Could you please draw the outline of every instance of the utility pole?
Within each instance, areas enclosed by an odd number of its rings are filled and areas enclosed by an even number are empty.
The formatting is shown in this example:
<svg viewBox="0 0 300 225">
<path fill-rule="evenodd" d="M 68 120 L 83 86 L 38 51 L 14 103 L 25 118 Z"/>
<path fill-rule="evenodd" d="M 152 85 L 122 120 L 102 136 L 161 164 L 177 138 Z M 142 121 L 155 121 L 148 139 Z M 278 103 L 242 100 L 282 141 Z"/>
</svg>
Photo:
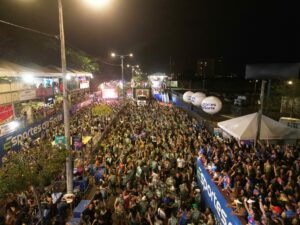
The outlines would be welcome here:
<svg viewBox="0 0 300 225">
<path fill-rule="evenodd" d="M 256 134 L 255 147 L 257 144 L 257 142 L 260 138 L 261 128 L 261 124 L 263 109 L 264 97 L 265 87 L 266 81 L 264 80 L 262 80 L 261 88 L 260 99 L 260 108 L 258 113 L 257 124 L 257 130 Z"/>
<path fill-rule="evenodd" d="M 66 56 L 65 43 L 64 28 L 63 15 L 62 0 L 58 0 L 59 20 L 60 39 L 61 55 L 61 68 L 63 79 L 63 98 L 64 120 L 64 127 L 66 143 L 66 149 L 68 153 L 68 154 L 66 158 L 66 176 L 67 194 L 72 194 L 73 192 L 73 175 L 72 156 L 70 150 L 70 121 L 69 106 L 69 102 L 67 88 L 67 81 Z"/>
<path fill-rule="evenodd" d="M 125 94 L 124 79 L 124 56 L 122 56 L 124 55 L 120 56 L 121 60 L 121 65 L 122 79 L 122 90 L 123 98 L 125 98 Z"/>
</svg>

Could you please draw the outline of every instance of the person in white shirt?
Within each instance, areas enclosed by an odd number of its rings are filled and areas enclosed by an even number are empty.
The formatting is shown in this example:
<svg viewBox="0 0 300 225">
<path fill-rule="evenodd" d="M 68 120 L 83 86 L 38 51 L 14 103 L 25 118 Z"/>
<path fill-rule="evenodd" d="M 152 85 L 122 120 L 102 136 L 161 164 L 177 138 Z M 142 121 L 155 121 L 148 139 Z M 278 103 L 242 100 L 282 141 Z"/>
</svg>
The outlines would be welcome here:
<svg viewBox="0 0 300 225">
<path fill-rule="evenodd" d="M 183 169 L 185 165 L 185 161 L 182 156 L 181 154 L 177 159 L 177 166 L 179 169 Z"/>
</svg>

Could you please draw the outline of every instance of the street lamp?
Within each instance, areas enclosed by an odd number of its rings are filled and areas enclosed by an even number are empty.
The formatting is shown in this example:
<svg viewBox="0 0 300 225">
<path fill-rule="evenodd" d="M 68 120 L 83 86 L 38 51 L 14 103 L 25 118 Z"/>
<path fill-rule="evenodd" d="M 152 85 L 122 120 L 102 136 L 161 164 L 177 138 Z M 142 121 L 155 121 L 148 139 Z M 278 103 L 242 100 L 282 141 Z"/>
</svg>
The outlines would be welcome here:
<svg viewBox="0 0 300 225">
<path fill-rule="evenodd" d="M 122 90 L 123 98 L 125 98 L 125 94 L 124 81 L 124 58 L 127 57 L 133 57 L 133 54 L 132 53 L 125 55 L 118 55 L 113 52 L 112 54 L 111 52 L 111 57 L 115 58 L 116 57 L 120 57 L 121 61 L 121 65 L 122 81 Z"/>
<path fill-rule="evenodd" d="M 287 83 L 288 85 L 292 87 L 292 97 L 291 104 L 290 109 L 291 107 L 290 112 L 290 113 L 289 117 L 292 118 L 293 116 L 294 107 L 294 103 L 295 99 L 293 98 L 295 98 L 295 94 L 294 90 L 295 88 L 293 84 L 293 81 L 291 80 L 290 79 Z M 290 104 L 290 101 L 289 102 Z"/>
<path fill-rule="evenodd" d="M 127 68 L 131 68 L 131 76 L 132 74 L 131 79 L 133 79 L 134 73 L 136 70 L 134 70 L 139 68 L 139 65 L 136 65 L 132 66 L 129 64 L 127 64 Z"/>
<path fill-rule="evenodd" d="M 69 102 L 67 90 L 67 85 L 68 75 L 66 69 L 66 60 L 65 39 L 64 26 L 63 15 L 63 11 L 62 0 L 58 0 L 59 23 L 60 36 L 61 58 L 61 68 L 63 79 L 63 99 L 64 121 L 64 125 L 66 144 L 66 149 L 68 153 L 66 160 L 66 176 L 67 190 L 67 194 L 69 194 L 73 193 L 73 174 L 72 157 L 70 153 L 70 121 L 69 106 Z M 108 4 L 109 0 L 92 0 L 95 4 L 96 2 L 100 3 L 103 2 L 100 5 L 104 6 L 104 2 Z M 91 4 L 91 0 L 89 0 Z"/>
<path fill-rule="evenodd" d="M 85 0 L 87 3 L 93 7 L 104 7 L 108 5 L 110 1 L 111 0 Z"/>
</svg>

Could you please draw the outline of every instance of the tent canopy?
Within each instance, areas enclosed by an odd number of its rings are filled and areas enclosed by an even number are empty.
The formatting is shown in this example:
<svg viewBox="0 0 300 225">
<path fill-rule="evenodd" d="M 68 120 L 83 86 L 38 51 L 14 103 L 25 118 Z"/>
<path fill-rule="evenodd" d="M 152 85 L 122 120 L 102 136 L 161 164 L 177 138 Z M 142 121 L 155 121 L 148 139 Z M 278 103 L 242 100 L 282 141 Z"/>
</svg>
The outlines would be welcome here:
<svg viewBox="0 0 300 225">
<path fill-rule="evenodd" d="M 17 64 L 6 60 L 0 59 L 0 77 L 22 77 L 24 74 L 29 73 L 36 77 L 62 77 L 61 68 L 53 66 L 44 67 L 33 63 L 26 65 L 27 66 Z M 68 68 L 67 73 L 71 75 L 71 76 L 80 77 L 92 77 L 92 74 L 88 72 L 76 70 L 74 69 Z"/>
<path fill-rule="evenodd" d="M 258 117 L 258 113 L 249 114 L 244 116 L 217 123 L 219 127 L 232 136 L 240 140 L 255 140 L 256 138 L 257 127 Z M 291 128 L 272 119 L 263 115 L 262 114 L 260 140 L 273 140 L 284 139 L 288 140 L 295 139 L 300 139 L 300 130 L 298 129 Z"/>
</svg>

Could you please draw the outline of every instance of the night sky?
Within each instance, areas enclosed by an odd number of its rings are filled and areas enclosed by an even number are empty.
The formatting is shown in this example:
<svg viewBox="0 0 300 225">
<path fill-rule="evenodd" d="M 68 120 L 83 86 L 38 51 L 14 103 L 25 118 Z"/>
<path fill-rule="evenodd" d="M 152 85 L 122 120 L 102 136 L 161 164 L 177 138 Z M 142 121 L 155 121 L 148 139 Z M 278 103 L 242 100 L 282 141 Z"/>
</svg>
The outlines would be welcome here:
<svg viewBox="0 0 300 225">
<path fill-rule="evenodd" d="M 175 63 L 174 70 L 178 73 L 184 73 L 184 71 L 195 71 L 197 58 L 223 56 L 227 70 L 242 75 L 245 63 L 269 62 L 291 62 L 300 61 L 300 28 L 299 8 L 296 3 L 291 3 L 298 1 L 280 0 L 266 1 L 242 0 L 114 0 L 111 6 L 104 10 L 90 8 L 83 4 L 85 0 L 63 0 L 65 17 L 65 25 L 66 41 L 93 56 L 98 57 L 102 60 L 115 64 L 120 62 L 110 59 L 109 54 L 112 50 L 123 55 L 133 51 L 135 58 L 128 63 L 139 63 L 145 72 L 168 72 L 170 56 Z M 34 28 L 47 33 L 58 34 L 58 16 L 56 0 L 0 0 L 0 19 L 6 20 L 21 25 Z M 101 62 L 103 72 L 119 68 L 110 66 Z"/>
</svg>

